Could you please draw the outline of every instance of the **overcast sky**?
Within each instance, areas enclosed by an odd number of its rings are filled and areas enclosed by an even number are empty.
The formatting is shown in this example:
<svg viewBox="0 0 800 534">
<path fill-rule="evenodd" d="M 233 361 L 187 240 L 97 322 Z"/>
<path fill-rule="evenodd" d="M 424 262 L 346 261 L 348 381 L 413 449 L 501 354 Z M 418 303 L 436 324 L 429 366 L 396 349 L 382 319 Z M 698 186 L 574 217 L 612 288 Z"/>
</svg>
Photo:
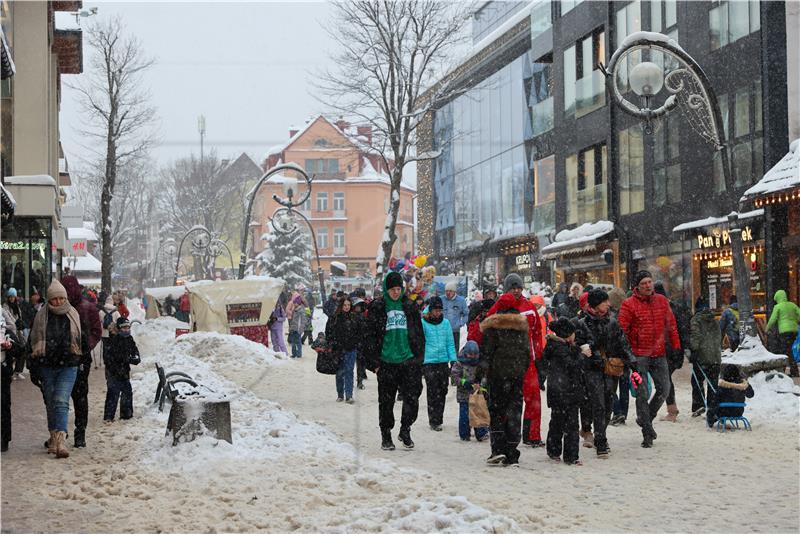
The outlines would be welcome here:
<svg viewBox="0 0 800 534">
<path fill-rule="evenodd" d="M 84 2 L 83 9 L 99 7 L 97 19 L 120 15 L 128 31 L 140 39 L 147 53 L 158 61 L 145 78 L 159 115 L 158 127 L 162 145 L 152 153 L 160 165 L 192 153 L 199 154 L 198 115 L 206 117 L 206 150 L 215 147 L 221 157 L 233 157 L 246 150 L 259 164 L 268 148 L 287 139 L 290 124 L 302 125 L 307 117 L 325 110 L 311 95 L 310 76 L 319 68 L 325 66 L 333 43 L 321 25 L 329 23 L 331 7 L 323 2 L 269 2 L 247 3 L 177 2 Z M 82 140 L 76 130 L 83 120 L 75 99 L 76 93 L 63 85 L 61 116 L 61 135 L 64 148 L 72 165 L 80 161 Z M 84 46 L 87 69 L 89 47 Z M 59 26 L 67 25 L 59 18 Z"/>
</svg>

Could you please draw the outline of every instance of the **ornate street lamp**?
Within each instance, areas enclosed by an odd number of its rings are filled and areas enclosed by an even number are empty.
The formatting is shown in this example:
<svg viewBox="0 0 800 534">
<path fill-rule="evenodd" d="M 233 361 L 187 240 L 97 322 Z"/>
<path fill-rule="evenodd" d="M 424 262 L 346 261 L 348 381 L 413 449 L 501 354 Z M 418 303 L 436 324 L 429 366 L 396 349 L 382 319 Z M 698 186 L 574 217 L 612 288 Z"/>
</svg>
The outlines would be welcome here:
<svg viewBox="0 0 800 534">
<path fill-rule="evenodd" d="M 224 249 L 229 257 L 230 264 L 232 270 L 234 265 L 234 264 L 231 252 L 229 248 L 225 242 L 219 239 L 215 238 L 209 243 L 208 250 L 212 257 L 216 260 L 216 258 L 222 255 Z"/>
<path fill-rule="evenodd" d="M 172 238 L 168 238 L 160 243 L 154 258 L 153 265 L 153 270 L 152 277 L 154 284 L 157 278 L 158 272 L 158 263 L 159 257 L 163 247 L 167 245 L 166 250 L 171 254 L 173 254 L 175 250 L 175 240 Z"/>
<path fill-rule="evenodd" d="M 679 107 L 693 130 L 714 147 L 720 153 L 726 189 L 731 192 L 734 187 L 731 171 L 728 150 L 724 142 L 723 122 L 717 99 L 708 78 L 697 62 L 674 41 L 666 35 L 650 32 L 637 32 L 627 37 L 611 58 L 607 67 L 599 65 L 606 77 L 607 91 L 620 108 L 626 113 L 643 121 L 645 133 L 651 134 L 655 131 L 656 121 Z M 742 328 L 747 336 L 755 336 L 755 326 L 752 313 L 749 273 L 746 266 L 742 246 L 741 229 L 738 222 L 737 206 L 734 199 L 732 213 L 728 215 L 734 269 Z M 629 57 L 637 51 L 643 54 L 661 54 L 663 58 L 662 65 L 671 60 L 673 68 L 665 74 L 663 66 L 650 61 L 640 62 L 630 69 L 628 80 L 631 89 L 641 100 L 640 104 L 629 101 L 620 90 L 617 79 Z M 661 105 L 655 108 L 655 98 L 665 87 L 668 95 Z"/>
<path fill-rule="evenodd" d="M 177 257 L 174 276 L 173 285 L 177 285 L 178 270 L 181 259 L 181 254 L 183 245 L 187 237 L 192 234 L 195 234 L 192 240 L 193 254 L 200 250 L 207 249 L 212 240 L 211 234 L 205 226 L 199 225 L 195 225 L 185 233 L 180 242 L 177 252 Z"/>
</svg>

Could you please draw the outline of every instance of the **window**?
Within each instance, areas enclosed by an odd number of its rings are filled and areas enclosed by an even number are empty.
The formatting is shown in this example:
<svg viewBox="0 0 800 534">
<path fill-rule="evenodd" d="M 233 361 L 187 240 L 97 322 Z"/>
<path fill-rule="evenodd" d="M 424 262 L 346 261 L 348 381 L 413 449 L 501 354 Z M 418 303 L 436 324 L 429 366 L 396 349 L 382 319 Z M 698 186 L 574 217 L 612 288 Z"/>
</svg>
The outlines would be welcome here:
<svg viewBox="0 0 800 534">
<path fill-rule="evenodd" d="M 566 161 L 567 187 L 568 191 L 567 208 L 567 224 L 576 223 L 593 222 L 606 218 L 606 198 L 607 150 L 605 144 L 601 144 L 582 150 L 576 155 L 568 157 Z"/>
<path fill-rule="evenodd" d="M 335 228 L 333 235 L 333 244 L 334 248 L 345 248 L 345 228 Z"/>
<path fill-rule="evenodd" d="M 307 173 L 312 174 L 339 173 L 339 166 L 338 159 L 334 158 L 328 158 L 324 159 L 305 159 L 305 169 Z"/>
<path fill-rule="evenodd" d="M 533 63 L 531 75 L 529 104 L 530 108 L 532 129 L 530 138 L 553 129 L 553 80 L 552 76 L 553 68 L 552 62 L 553 58 L 552 54 L 547 54 Z"/>
<path fill-rule="evenodd" d="M 763 175 L 763 132 L 762 99 L 761 80 L 756 81 L 735 91 L 733 95 L 721 95 L 718 99 L 723 116 L 723 125 L 729 149 L 729 157 L 731 164 L 734 184 L 737 188 L 751 184 Z M 715 160 L 714 173 L 715 184 L 720 185 L 725 182 L 721 162 Z"/>
<path fill-rule="evenodd" d="M 619 9 L 616 13 L 616 48 L 619 48 L 626 37 L 642 29 L 641 16 L 641 5 L 639 0 L 635 0 L 623 8 Z M 635 51 L 628 55 L 618 70 L 618 76 L 616 82 L 622 92 L 629 90 L 628 79 L 628 73 L 633 66 L 641 62 L 641 51 Z"/>
<path fill-rule="evenodd" d="M 309 196 L 301 206 L 301 210 L 306 212 L 310 212 L 311 210 L 311 197 L 309 194 Z"/>
<path fill-rule="evenodd" d="M 671 28 L 677 25 L 677 0 L 650 0 L 650 31 L 667 34 Z"/>
<path fill-rule="evenodd" d="M 317 192 L 316 207 L 317 211 L 328 211 L 328 196 L 327 192 Z"/>
<path fill-rule="evenodd" d="M 328 248 L 328 229 L 324 227 L 317 229 L 317 246 L 321 249 Z"/>
<path fill-rule="evenodd" d="M 333 192 L 333 210 L 338 211 L 343 211 L 345 208 L 345 203 L 344 192 Z"/>
<path fill-rule="evenodd" d="M 328 140 L 323 138 L 318 138 L 313 141 L 313 145 L 316 147 L 327 147 L 329 144 Z"/>
<path fill-rule="evenodd" d="M 619 179 L 620 213 L 624 215 L 644 211 L 644 176 L 643 153 L 643 139 L 640 126 L 636 125 L 618 133 L 619 145 Z"/>
<path fill-rule="evenodd" d="M 552 155 L 533 162 L 534 190 L 534 194 L 535 204 L 533 216 L 534 222 L 534 231 L 538 234 L 543 234 L 548 232 L 555 228 L 555 156 Z"/>
<path fill-rule="evenodd" d="M 575 47 L 571 46 L 563 52 L 564 73 L 564 111 L 565 115 L 571 116 L 575 114 L 576 90 L 576 54 Z"/>
<path fill-rule="evenodd" d="M 680 141 L 679 115 L 664 119 L 662 126 L 656 133 L 654 141 L 654 169 L 653 173 L 654 187 L 654 201 L 656 205 L 679 203 L 681 199 L 681 174 L 679 145 Z"/>
<path fill-rule="evenodd" d="M 723 47 L 756 31 L 760 30 L 760 6 L 758 0 L 737 0 L 714 3 L 714 7 L 709 11 L 709 21 L 711 48 L 713 50 Z"/>
<path fill-rule="evenodd" d="M 561 6 L 561 15 L 563 16 L 574 8 L 584 0 L 561 0 L 560 4 Z"/>
<path fill-rule="evenodd" d="M 551 6 L 552 4 L 550 0 L 542 0 L 535 4 L 531 11 L 531 38 L 532 41 L 552 27 L 552 19 Z"/>
<path fill-rule="evenodd" d="M 577 69 L 576 76 L 576 118 L 585 115 L 605 105 L 605 79 L 598 67 L 598 63 L 605 63 L 605 32 L 600 29 L 585 37 L 578 42 L 576 48 L 576 65 Z"/>
</svg>

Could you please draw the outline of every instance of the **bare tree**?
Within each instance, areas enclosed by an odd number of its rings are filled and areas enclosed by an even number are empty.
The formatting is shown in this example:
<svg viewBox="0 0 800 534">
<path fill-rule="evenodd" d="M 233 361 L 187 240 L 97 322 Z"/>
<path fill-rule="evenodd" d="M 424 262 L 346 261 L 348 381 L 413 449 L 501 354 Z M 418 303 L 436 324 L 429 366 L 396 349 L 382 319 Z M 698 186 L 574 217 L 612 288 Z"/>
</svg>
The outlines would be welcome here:
<svg viewBox="0 0 800 534">
<path fill-rule="evenodd" d="M 421 98 L 428 87 L 433 85 L 453 50 L 465 37 L 461 30 L 471 14 L 468 3 L 452 3 L 433 0 L 359 0 L 334 3 L 335 23 L 326 26 L 340 49 L 331 56 L 337 70 L 322 73 L 316 83 L 321 101 L 339 112 L 371 125 L 373 130 L 372 147 L 379 152 L 390 172 L 391 195 L 382 241 L 377 252 L 376 262 L 379 276 L 385 271 L 396 237 L 395 229 L 400 203 L 400 189 L 404 167 L 410 162 L 430 156 L 416 153 L 416 132 L 426 113 L 441 98 Z"/>
<path fill-rule="evenodd" d="M 133 36 L 125 34 L 123 25 L 119 17 L 90 26 L 87 31 L 87 40 L 92 50 L 89 70 L 72 88 L 78 92 L 80 103 L 88 119 L 86 129 L 81 133 L 91 139 L 97 139 L 99 148 L 88 147 L 96 156 L 100 164 L 100 226 L 102 261 L 102 289 L 110 292 L 114 250 L 113 241 L 115 224 L 119 232 L 122 221 L 113 219 L 112 206 L 120 169 L 133 160 L 144 156 L 155 140 L 152 131 L 155 119 L 155 109 L 149 105 L 150 98 L 143 86 L 142 75 L 155 62 L 144 55 L 141 43 Z"/>
</svg>

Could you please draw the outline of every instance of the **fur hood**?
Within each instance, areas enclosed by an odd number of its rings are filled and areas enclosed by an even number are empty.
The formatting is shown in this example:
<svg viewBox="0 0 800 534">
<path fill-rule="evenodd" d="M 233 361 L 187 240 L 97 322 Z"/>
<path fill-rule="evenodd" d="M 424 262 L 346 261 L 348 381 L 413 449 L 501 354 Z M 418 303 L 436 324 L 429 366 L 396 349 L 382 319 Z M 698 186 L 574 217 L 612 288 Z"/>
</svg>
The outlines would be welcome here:
<svg viewBox="0 0 800 534">
<path fill-rule="evenodd" d="M 498 313 L 490 316 L 480 323 L 480 329 L 482 333 L 491 328 L 503 330 L 516 330 L 526 332 L 528 331 L 528 322 L 525 316 L 517 313 Z"/>
</svg>

